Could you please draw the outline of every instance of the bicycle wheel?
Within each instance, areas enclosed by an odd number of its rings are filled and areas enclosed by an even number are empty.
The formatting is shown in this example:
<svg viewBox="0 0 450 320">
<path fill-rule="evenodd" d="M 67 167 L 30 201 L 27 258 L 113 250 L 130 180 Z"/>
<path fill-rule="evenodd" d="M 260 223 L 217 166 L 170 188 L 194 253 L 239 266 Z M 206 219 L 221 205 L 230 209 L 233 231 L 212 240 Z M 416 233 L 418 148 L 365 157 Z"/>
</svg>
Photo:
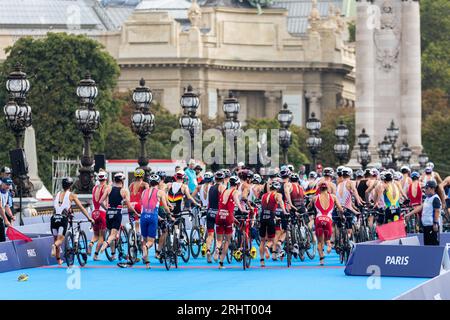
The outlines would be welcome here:
<svg viewBox="0 0 450 320">
<path fill-rule="evenodd" d="M 192 256 L 195 259 L 197 259 L 200 253 L 202 243 L 200 235 L 200 231 L 198 227 L 193 227 L 190 234 L 190 248 Z"/>
<path fill-rule="evenodd" d="M 164 263 L 167 271 L 168 270 L 169 271 L 171 267 L 173 258 L 172 257 L 172 251 L 171 238 L 170 240 L 171 235 L 169 234 L 166 239 L 165 244 L 161 253 L 163 257 Z"/>
<path fill-rule="evenodd" d="M 80 265 L 81 266 L 85 266 L 87 262 L 88 257 L 87 254 L 87 247 L 88 245 L 87 241 L 87 237 L 84 231 L 81 230 L 79 234 L 77 249 L 77 259 Z"/>
<path fill-rule="evenodd" d="M 173 261 L 172 261 L 176 269 L 177 267 L 178 269 L 178 254 L 180 250 L 179 242 L 178 241 L 177 237 L 174 237 L 172 247 L 172 255 Z"/>
<path fill-rule="evenodd" d="M 74 242 L 73 235 L 71 231 L 67 231 L 65 237 L 65 244 L 64 255 L 66 262 L 67 266 L 70 267 L 74 264 Z"/>
<path fill-rule="evenodd" d="M 250 268 L 252 257 L 251 259 L 250 251 L 252 247 L 251 238 L 247 238 L 245 241 L 244 248 L 244 255 L 246 258 L 245 265 L 246 269 L 248 269 Z"/>
<path fill-rule="evenodd" d="M 314 235 L 312 231 L 309 227 L 307 227 L 305 228 L 306 232 L 306 253 L 310 260 L 312 260 L 315 258 L 316 250 L 316 243 Z"/>
<path fill-rule="evenodd" d="M 228 251 L 226 255 L 226 257 L 228 264 L 231 264 L 232 260 L 233 261 L 234 245 L 234 239 L 232 238 L 228 246 Z"/>
<path fill-rule="evenodd" d="M 177 241 L 177 245 L 180 253 L 180 256 L 186 264 L 189 260 L 191 251 L 190 248 L 189 240 L 187 232 L 183 223 L 181 223 L 180 226 L 180 237 Z"/>
<path fill-rule="evenodd" d="M 116 250 L 118 250 L 119 254 L 119 260 L 126 259 L 128 258 L 127 254 L 128 244 L 128 233 L 126 229 L 125 228 L 121 228 L 119 231 L 119 236 L 117 248 Z"/>
<path fill-rule="evenodd" d="M 136 237 L 136 233 L 133 231 L 132 230 L 129 234 L 128 243 L 128 254 L 130 261 L 135 262 L 137 258 L 138 254 L 138 241 Z"/>
<path fill-rule="evenodd" d="M 340 258 L 340 263 L 343 264 L 345 260 L 346 248 L 347 236 L 347 232 L 345 229 L 343 232 L 341 228 L 339 237 L 340 239 L 340 248 L 339 252 Z"/>
</svg>

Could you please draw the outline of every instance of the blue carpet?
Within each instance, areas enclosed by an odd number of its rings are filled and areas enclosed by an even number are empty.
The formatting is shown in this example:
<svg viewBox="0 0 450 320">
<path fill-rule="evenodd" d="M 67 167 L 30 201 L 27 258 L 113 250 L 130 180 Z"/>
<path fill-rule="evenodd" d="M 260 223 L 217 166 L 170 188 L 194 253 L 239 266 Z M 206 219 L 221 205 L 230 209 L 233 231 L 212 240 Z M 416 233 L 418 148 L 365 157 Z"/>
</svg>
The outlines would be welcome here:
<svg viewBox="0 0 450 320">
<path fill-rule="evenodd" d="M 131 268 L 123 269 L 102 257 L 103 261 L 89 261 L 86 267 L 70 271 L 75 273 L 70 274 L 65 266 L 53 266 L 15 271 L 0 274 L 1 289 L 0 300 L 15 299 L 128 299 L 134 300 L 143 299 L 240 299 L 244 300 L 265 299 L 391 299 L 427 280 L 420 278 L 395 278 L 389 277 L 381 278 L 380 288 L 370 290 L 367 285 L 369 278 L 345 276 L 343 266 L 339 263 L 337 255 L 333 253 L 326 257 L 326 267 L 318 267 L 318 257 L 311 261 L 306 257 L 305 261 L 294 260 L 292 268 L 287 269 L 285 262 L 266 261 L 267 268 L 263 269 L 259 268 L 259 258 L 252 261 L 253 266 L 250 270 L 242 271 L 242 264 L 234 262 L 224 270 L 219 270 L 216 263 L 207 264 L 205 258 L 191 259 L 187 265 L 180 260 L 179 268 L 168 271 L 156 259 L 151 259 L 152 269 L 148 270 L 140 263 Z M 23 273 L 29 274 L 29 281 L 18 282 L 17 277 Z M 79 271 L 79 281 L 73 281 Z"/>
</svg>

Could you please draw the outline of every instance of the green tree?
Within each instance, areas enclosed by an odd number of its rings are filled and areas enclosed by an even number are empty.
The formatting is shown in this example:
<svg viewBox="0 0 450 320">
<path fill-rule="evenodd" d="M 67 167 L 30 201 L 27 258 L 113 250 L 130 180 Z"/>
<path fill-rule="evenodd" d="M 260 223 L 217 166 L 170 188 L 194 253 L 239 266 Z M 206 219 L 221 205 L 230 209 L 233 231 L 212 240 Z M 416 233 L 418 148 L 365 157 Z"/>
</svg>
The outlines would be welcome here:
<svg viewBox="0 0 450 320">
<path fill-rule="evenodd" d="M 422 124 L 422 133 L 424 150 L 428 155 L 431 161 L 435 163 L 436 170 L 445 176 L 450 175 L 450 161 L 448 153 L 448 141 L 450 141 L 450 132 L 448 129 L 450 126 L 450 117 L 448 113 L 444 114 L 438 111 L 436 111 L 427 117 L 425 121 Z M 442 127 L 442 131 L 438 129 Z"/>
<path fill-rule="evenodd" d="M 28 75 L 31 86 L 28 96 L 28 102 L 32 108 L 33 116 L 33 124 L 36 134 L 39 174 L 48 187 L 51 181 L 51 174 L 52 156 L 63 156 L 71 158 L 75 158 L 82 153 L 82 134 L 76 129 L 75 120 L 75 111 L 78 107 L 79 103 L 76 93 L 77 84 L 85 75 L 88 70 L 98 85 L 99 93 L 95 101 L 96 108 L 100 111 L 102 124 L 94 138 L 92 149 L 96 151 L 104 149 L 106 136 L 111 133 L 110 126 L 114 126 L 119 113 L 119 104 L 113 100 L 113 90 L 116 85 L 120 70 L 114 59 L 105 51 L 103 46 L 98 42 L 82 35 L 70 35 L 63 33 L 48 33 L 46 37 L 39 39 L 28 37 L 20 38 L 13 46 L 6 49 L 8 56 L 0 68 L 0 83 L 5 83 L 6 78 L 16 63 L 22 64 L 24 70 Z M 13 140 L 3 121 L 0 127 L 0 133 L 4 140 L 3 147 L 0 151 L 0 162 L 9 163 L 8 151 L 13 147 Z M 0 101 L 5 101 L 7 93 L 3 85 L 0 89 Z"/>
<path fill-rule="evenodd" d="M 421 10 L 421 34 L 422 56 L 422 83 L 423 89 L 440 88 L 449 94 L 450 90 L 450 1 L 446 0 L 423 0 L 420 2 Z"/>
</svg>

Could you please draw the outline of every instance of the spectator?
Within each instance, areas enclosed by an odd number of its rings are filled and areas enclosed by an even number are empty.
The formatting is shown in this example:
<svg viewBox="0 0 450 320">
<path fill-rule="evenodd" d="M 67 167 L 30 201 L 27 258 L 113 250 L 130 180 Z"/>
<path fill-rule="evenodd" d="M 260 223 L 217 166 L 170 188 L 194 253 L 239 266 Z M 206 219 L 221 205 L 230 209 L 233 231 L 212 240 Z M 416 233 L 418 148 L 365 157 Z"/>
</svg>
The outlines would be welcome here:
<svg viewBox="0 0 450 320">
<path fill-rule="evenodd" d="M 6 240 L 5 227 L 9 227 L 11 225 L 9 221 L 10 220 L 15 222 L 15 218 L 9 206 L 9 198 L 10 188 L 12 184 L 12 180 L 9 178 L 3 178 L 1 181 L 2 183 L 0 187 L 0 242 L 4 242 Z"/>
<path fill-rule="evenodd" d="M 414 207 L 416 208 L 407 215 L 408 216 L 413 215 L 417 213 L 422 212 L 421 223 L 422 221 L 424 236 L 424 245 L 430 245 L 439 246 L 439 240 L 438 235 L 440 228 L 440 211 L 442 204 L 440 199 L 436 192 L 437 184 L 435 180 L 429 180 L 425 185 L 425 190 L 426 198 L 421 206 Z"/>
<path fill-rule="evenodd" d="M 192 194 L 196 188 L 198 184 L 197 181 L 197 174 L 194 168 L 196 167 L 195 162 L 196 161 L 192 159 L 189 161 L 189 165 L 185 170 L 185 174 L 187 178 L 188 181 L 187 182 L 190 194 L 191 193 Z"/>
<path fill-rule="evenodd" d="M 15 211 L 14 207 L 13 198 L 15 195 L 15 191 L 17 191 L 15 186 L 14 183 L 12 183 L 9 189 L 8 202 L 10 208 L 13 215 L 15 215 Z M 7 178 L 12 179 L 11 174 L 12 176 L 12 172 L 10 168 L 5 166 L 0 170 L 0 179 Z M 11 222 L 10 218 L 9 221 Z"/>
</svg>

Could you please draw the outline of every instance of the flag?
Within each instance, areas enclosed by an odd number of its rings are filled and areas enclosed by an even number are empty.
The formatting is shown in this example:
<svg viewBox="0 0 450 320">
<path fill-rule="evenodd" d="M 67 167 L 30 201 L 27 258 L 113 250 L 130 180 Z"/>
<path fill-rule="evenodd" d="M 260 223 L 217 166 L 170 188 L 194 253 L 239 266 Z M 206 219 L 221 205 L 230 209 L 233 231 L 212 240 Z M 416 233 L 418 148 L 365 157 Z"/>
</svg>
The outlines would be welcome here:
<svg viewBox="0 0 450 320">
<path fill-rule="evenodd" d="M 398 221 L 388 223 L 380 226 L 377 226 L 376 230 L 379 240 L 385 241 L 388 240 L 392 240 L 402 238 L 407 236 L 405 227 L 404 220 L 396 220 Z"/>
<path fill-rule="evenodd" d="M 31 238 L 18 231 L 12 227 L 8 227 L 6 233 L 7 236 L 9 240 L 24 240 L 25 242 L 29 242 L 33 241 Z"/>
</svg>

